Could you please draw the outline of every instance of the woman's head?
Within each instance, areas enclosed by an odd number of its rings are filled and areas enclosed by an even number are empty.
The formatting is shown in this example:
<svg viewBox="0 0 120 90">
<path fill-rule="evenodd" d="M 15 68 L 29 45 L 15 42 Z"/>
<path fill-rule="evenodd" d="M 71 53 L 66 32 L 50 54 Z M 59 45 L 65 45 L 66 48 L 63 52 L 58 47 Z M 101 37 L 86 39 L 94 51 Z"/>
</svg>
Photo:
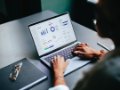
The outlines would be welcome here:
<svg viewBox="0 0 120 90">
<path fill-rule="evenodd" d="M 96 24 L 96 28 L 98 32 L 98 34 L 102 37 L 106 37 L 110 38 L 114 41 L 116 39 L 120 37 L 119 32 L 120 34 L 120 24 L 119 26 L 120 22 L 120 5 L 119 0 L 98 0 L 98 5 L 97 3 L 96 8 L 95 10 L 97 11 L 95 11 L 97 23 Z"/>
</svg>

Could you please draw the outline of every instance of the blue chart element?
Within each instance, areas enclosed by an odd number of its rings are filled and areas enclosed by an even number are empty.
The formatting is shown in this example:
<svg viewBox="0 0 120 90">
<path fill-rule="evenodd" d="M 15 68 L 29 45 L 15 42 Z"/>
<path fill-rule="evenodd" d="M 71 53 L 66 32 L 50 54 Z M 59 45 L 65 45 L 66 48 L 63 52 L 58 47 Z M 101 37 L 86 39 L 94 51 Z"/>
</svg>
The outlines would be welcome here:
<svg viewBox="0 0 120 90">
<path fill-rule="evenodd" d="M 47 34 L 48 32 L 48 30 L 46 29 L 44 30 L 42 30 L 41 34 L 42 36 Z"/>
<path fill-rule="evenodd" d="M 63 23 L 63 26 L 68 25 L 68 21 L 61 22 Z"/>
<path fill-rule="evenodd" d="M 56 28 L 52 27 L 50 28 L 51 32 L 54 32 L 56 30 L 54 29 Z"/>
</svg>

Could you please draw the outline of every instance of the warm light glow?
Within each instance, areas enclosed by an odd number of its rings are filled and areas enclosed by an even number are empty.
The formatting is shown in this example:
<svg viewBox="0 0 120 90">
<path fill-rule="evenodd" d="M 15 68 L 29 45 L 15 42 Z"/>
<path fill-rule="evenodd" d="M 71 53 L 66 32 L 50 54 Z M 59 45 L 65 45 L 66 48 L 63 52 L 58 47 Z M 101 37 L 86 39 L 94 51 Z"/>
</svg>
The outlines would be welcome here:
<svg viewBox="0 0 120 90">
<path fill-rule="evenodd" d="M 97 4 L 99 0 L 87 0 L 87 2 L 94 3 L 92 4 Z"/>
<path fill-rule="evenodd" d="M 95 18 L 93 21 L 93 22 L 95 26 L 97 22 Z"/>
</svg>

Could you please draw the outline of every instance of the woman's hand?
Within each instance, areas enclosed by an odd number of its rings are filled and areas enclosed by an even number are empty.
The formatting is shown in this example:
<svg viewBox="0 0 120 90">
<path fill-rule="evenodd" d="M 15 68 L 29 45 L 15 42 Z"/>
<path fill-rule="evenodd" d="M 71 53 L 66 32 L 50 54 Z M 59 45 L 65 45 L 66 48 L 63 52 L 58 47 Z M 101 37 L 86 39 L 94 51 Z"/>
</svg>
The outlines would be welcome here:
<svg viewBox="0 0 120 90">
<path fill-rule="evenodd" d="M 63 73 L 65 70 L 69 61 L 70 60 L 64 61 L 64 58 L 59 56 L 59 54 L 56 58 L 55 56 L 53 61 L 52 59 L 53 68 L 55 75 L 55 77 L 62 76 L 63 76 Z"/>
<path fill-rule="evenodd" d="M 82 58 L 90 58 L 91 59 L 99 56 L 100 55 L 100 51 L 94 49 L 90 47 L 89 46 L 86 42 L 86 44 L 81 43 L 81 44 L 74 48 L 72 52 L 77 55 L 81 57 Z"/>
<path fill-rule="evenodd" d="M 55 80 L 54 81 L 54 86 L 61 85 L 66 85 L 66 83 L 64 79 L 63 73 L 65 70 L 69 61 L 70 60 L 64 61 L 64 58 L 59 56 L 58 54 L 58 56 L 53 58 L 55 59 L 51 61 L 53 65 L 54 75 Z M 63 79 L 60 79 L 61 78 Z"/>
</svg>

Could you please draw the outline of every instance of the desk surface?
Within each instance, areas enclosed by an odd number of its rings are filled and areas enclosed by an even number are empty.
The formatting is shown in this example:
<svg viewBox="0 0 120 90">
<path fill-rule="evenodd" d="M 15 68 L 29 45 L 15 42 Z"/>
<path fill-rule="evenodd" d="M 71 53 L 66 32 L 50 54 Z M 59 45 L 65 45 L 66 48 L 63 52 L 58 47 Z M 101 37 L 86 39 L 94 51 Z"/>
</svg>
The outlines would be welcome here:
<svg viewBox="0 0 120 90">
<path fill-rule="evenodd" d="M 51 69 L 46 66 L 40 61 L 39 60 L 37 52 L 33 41 L 28 28 L 28 25 L 35 22 L 40 21 L 53 16 L 58 15 L 55 13 L 47 10 L 30 16 L 12 21 L 5 23 L 0 25 L 0 68 L 2 68 L 16 61 L 26 57 L 31 62 L 39 69 L 48 76 L 48 79 L 38 84 L 31 88 L 31 90 L 46 90 L 50 87 L 52 87 L 53 83 L 53 73 Z M 83 43 L 87 43 L 86 42 L 93 48 L 99 50 L 104 49 L 96 44 L 98 41 L 102 43 L 108 47 L 109 48 L 113 45 L 112 41 L 109 39 L 103 39 L 98 36 L 96 32 L 77 23 L 73 21 L 72 22 L 77 38 L 77 40 Z M 83 75 L 82 72 L 89 69 L 92 64 L 89 64 L 81 68 L 66 76 L 65 77 L 66 82 L 68 86 L 71 89 L 75 84 L 78 80 L 80 77 L 81 79 Z"/>
</svg>

